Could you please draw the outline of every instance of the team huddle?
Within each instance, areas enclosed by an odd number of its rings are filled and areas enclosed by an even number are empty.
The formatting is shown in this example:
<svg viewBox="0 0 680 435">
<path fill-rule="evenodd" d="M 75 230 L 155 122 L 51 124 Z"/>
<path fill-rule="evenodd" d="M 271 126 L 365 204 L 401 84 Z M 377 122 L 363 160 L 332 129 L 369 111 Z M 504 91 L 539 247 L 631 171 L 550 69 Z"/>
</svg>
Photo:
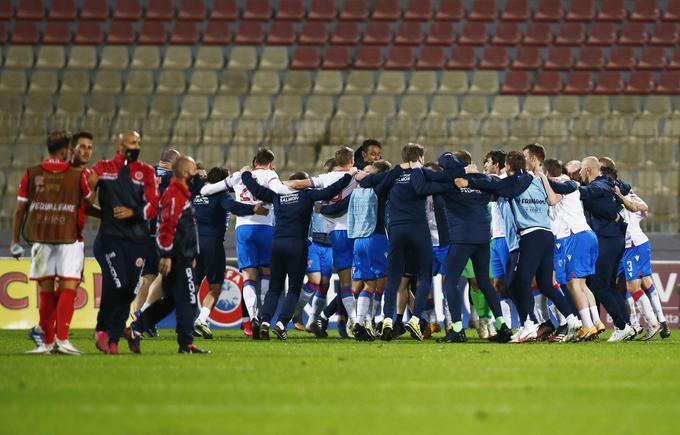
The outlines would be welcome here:
<svg viewBox="0 0 680 435">
<path fill-rule="evenodd" d="M 451 343 L 468 341 L 462 318 L 470 305 L 470 324 L 481 338 L 499 343 L 536 341 L 571 342 L 594 340 L 606 329 L 599 312 L 600 303 L 616 325 L 609 342 L 671 336 L 652 277 L 649 240 L 639 226 L 649 207 L 617 173 L 615 163 L 607 157 L 589 157 L 566 164 L 547 158 L 543 146 L 532 143 L 520 151 L 491 151 L 486 155 L 481 173 L 466 150 L 444 153 L 434 162 L 424 162 L 425 148 L 412 142 L 402 147 L 401 162 L 392 164 L 382 159 L 380 141 L 368 139 L 356 150 L 341 146 L 324 165 L 324 173 L 312 177 L 300 170 L 283 182 L 274 170 L 275 155 L 268 149 L 258 150 L 250 165 L 232 174 L 219 166 L 206 171 L 190 157 L 170 149 L 163 152 L 156 168 L 139 161 L 141 138 L 135 131 L 122 132 L 115 157 L 91 164 L 93 135 L 55 130 L 47 139 L 49 158 L 26 171 L 19 187 L 10 253 L 18 259 L 24 253 L 20 236 L 32 244 L 30 278 L 38 282 L 40 323 L 28 333 L 37 345 L 29 354 L 81 354 L 67 338 L 77 288 L 81 280 L 84 260 L 83 228 L 86 215 L 102 220 L 92 249 L 102 271 L 102 293 L 95 334 L 95 347 L 105 354 L 117 354 L 119 341 L 125 338 L 131 351 L 140 354 L 142 337 L 157 335 L 156 325 L 174 310 L 179 353 L 208 353 L 194 344 L 194 337 L 213 338 L 207 321 L 222 289 L 226 264 L 224 245 L 230 214 L 236 215 L 235 235 L 238 266 L 243 276 L 242 329 L 255 340 L 287 339 L 289 323 L 320 338 L 328 337 L 329 318 L 337 314 L 339 334 L 359 341 L 390 340 L 407 333 L 419 342 L 439 332 L 443 320 L 445 332 L 436 342 Z M 433 297 L 433 276 L 442 275 L 444 319 L 437 319 Z M 332 273 L 337 273 L 340 284 L 332 301 L 327 299 Z M 205 278 L 210 291 L 199 307 L 197 290 Z M 644 331 L 638 320 L 638 311 L 644 320 Z"/>
</svg>

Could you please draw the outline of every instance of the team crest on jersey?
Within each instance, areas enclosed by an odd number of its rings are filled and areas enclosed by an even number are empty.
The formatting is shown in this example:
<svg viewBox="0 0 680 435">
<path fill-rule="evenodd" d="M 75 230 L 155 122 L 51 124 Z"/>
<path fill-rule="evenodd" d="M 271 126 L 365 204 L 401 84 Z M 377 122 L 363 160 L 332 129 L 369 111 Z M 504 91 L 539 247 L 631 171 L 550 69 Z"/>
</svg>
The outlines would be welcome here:
<svg viewBox="0 0 680 435">
<path fill-rule="evenodd" d="M 209 320 L 213 323 L 218 326 L 226 327 L 239 325 L 242 317 L 241 308 L 243 277 L 235 267 L 226 266 L 220 294 L 214 308 L 209 315 Z M 206 278 L 200 283 L 199 295 L 199 299 L 202 304 L 209 291 L 209 284 Z"/>
<path fill-rule="evenodd" d="M 144 266 L 144 259 L 140 257 L 141 258 L 137 258 L 135 262 L 135 266 L 138 268 L 140 268 Z"/>
<path fill-rule="evenodd" d="M 139 181 L 143 180 L 143 173 L 140 171 L 136 171 L 134 175 L 135 179 Z"/>
</svg>

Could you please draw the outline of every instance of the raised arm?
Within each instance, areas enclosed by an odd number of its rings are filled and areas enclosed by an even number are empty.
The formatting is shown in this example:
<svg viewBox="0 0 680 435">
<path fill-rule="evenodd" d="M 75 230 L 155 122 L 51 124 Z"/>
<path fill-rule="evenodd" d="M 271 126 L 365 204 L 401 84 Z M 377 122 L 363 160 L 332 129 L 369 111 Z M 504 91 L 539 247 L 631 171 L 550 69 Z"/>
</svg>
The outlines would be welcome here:
<svg viewBox="0 0 680 435">
<path fill-rule="evenodd" d="M 310 196 L 314 201 L 325 200 L 329 200 L 340 194 L 345 187 L 347 187 L 352 179 L 352 175 L 348 173 L 343 176 L 343 177 L 326 188 L 313 190 L 309 191 Z"/>
<path fill-rule="evenodd" d="M 501 179 L 497 177 L 492 177 L 482 174 L 478 174 L 468 177 L 468 187 L 496 194 L 496 195 L 511 198 L 516 197 L 527 189 L 533 178 L 528 174 L 524 172 L 518 175 L 514 175 Z"/>
<path fill-rule="evenodd" d="M 241 178 L 243 182 L 250 192 L 258 199 L 265 202 L 273 203 L 276 196 L 274 192 L 269 189 L 259 185 L 255 179 L 253 179 L 251 171 L 247 171 L 242 173 Z"/>
<path fill-rule="evenodd" d="M 420 168 L 411 170 L 410 182 L 416 192 L 420 195 L 427 196 L 442 193 L 454 191 L 456 188 L 453 182 L 448 182 L 428 181 L 424 173 L 427 170 L 419 169 Z"/>
<path fill-rule="evenodd" d="M 343 215 L 347 212 L 351 198 L 351 195 L 344 198 L 340 202 L 331 203 L 321 206 L 320 211 L 321 214 L 331 217 L 338 217 Z"/>
</svg>

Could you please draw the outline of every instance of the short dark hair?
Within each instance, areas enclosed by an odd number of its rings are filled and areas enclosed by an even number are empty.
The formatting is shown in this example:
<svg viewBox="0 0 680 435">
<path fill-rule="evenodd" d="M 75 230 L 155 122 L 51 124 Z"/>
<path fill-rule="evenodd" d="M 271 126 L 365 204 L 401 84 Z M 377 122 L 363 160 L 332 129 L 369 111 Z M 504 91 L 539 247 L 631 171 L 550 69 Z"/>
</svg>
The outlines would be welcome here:
<svg viewBox="0 0 680 435">
<path fill-rule="evenodd" d="M 524 169 L 526 166 L 526 161 L 523 153 L 518 151 L 510 151 L 506 156 L 506 166 L 510 166 L 512 171 L 518 171 Z"/>
<path fill-rule="evenodd" d="M 374 139 L 367 139 L 362 142 L 362 144 L 360 148 L 362 151 L 366 151 L 368 147 L 372 146 L 376 146 L 382 149 L 382 145 L 378 140 Z"/>
<path fill-rule="evenodd" d="M 208 171 L 207 176 L 207 181 L 212 184 L 217 183 L 225 179 L 229 176 L 229 169 L 222 167 L 213 167 Z"/>
<path fill-rule="evenodd" d="M 337 162 L 336 162 L 335 158 L 331 158 L 327 160 L 326 161 L 323 166 L 325 172 L 329 172 L 332 171 L 335 166 L 337 166 Z"/>
<path fill-rule="evenodd" d="M 55 130 L 50 133 L 47 138 L 46 142 L 49 154 L 53 155 L 65 148 L 68 148 L 71 142 L 72 136 L 70 132 L 66 130 Z"/>
<path fill-rule="evenodd" d="M 564 168 L 563 164 L 560 160 L 554 159 L 546 159 L 543 164 L 546 171 L 551 177 L 558 177 L 563 174 L 564 174 L 566 169 Z"/>
<path fill-rule="evenodd" d="M 524 147 L 522 151 L 527 150 L 533 156 L 537 158 L 540 162 L 544 162 L 545 158 L 545 148 L 541 145 L 537 143 L 532 143 L 534 144 L 529 144 Z"/>
<path fill-rule="evenodd" d="M 416 162 L 419 158 L 424 156 L 424 147 L 421 145 L 413 143 L 409 143 L 403 147 L 401 155 L 403 163 L 410 162 Z"/>
<path fill-rule="evenodd" d="M 93 141 L 93 135 L 90 133 L 86 131 L 80 131 L 72 136 L 71 141 L 71 146 L 75 147 L 80 139 L 83 138 Z"/>
<path fill-rule="evenodd" d="M 343 147 L 335 151 L 334 157 L 336 161 L 338 166 L 344 166 L 350 164 L 354 156 L 354 152 L 351 148 L 347 147 Z"/>
<path fill-rule="evenodd" d="M 602 167 L 607 167 L 615 170 L 616 166 L 615 162 L 612 158 L 605 156 L 597 158 L 601 166 Z"/>
<path fill-rule="evenodd" d="M 380 173 L 385 172 L 391 169 L 391 163 L 385 160 L 379 160 L 374 162 L 373 161 L 372 166 L 377 169 L 377 173 Z"/>
<path fill-rule="evenodd" d="M 423 166 L 431 169 L 437 172 L 443 171 L 443 168 L 436 162 L 428 162 L 423 165 Z"/>
<path fill-rule="evenodd" d="M 275 158 L 274 154 L 271 150 L 264 148 L 259 148 L 253 160 L 255 165 L 261 165 L 266 166 L 273 162 Z"/>
<path fill-rule="evenodd" d="M 472 157 L 470 153 L 466 150 L 459 150 L 453 154 L 466 164 L 466 166 L 471 164 L 472 162 Z"/>
<path fill-rule="evenodd" d="M 302 171 L 298 171 L 293 173 L 292 173 L 289 178 L 289 180 L 305 180 L 309 178 L 309 176 L 306 172 Z"/>
<path fill-rule="evenodd" d="M 499 165 L 499 169 L 503 169 L 505 166 L 506 155 L 507 155 L 505 151 L 499 150 L 492 150 L 486 154 L 485 158 L 485 162 L 490 159 L 494 165 L 495 164 Z"/>
<path fill-rule="evenodd" d="M 608 166 L 603 164 L 600 168 L 600 170 L 601 174 L 614 180 L 618 180 L 618 175 L 617 171 L 615 167 Z"/>
</svg>

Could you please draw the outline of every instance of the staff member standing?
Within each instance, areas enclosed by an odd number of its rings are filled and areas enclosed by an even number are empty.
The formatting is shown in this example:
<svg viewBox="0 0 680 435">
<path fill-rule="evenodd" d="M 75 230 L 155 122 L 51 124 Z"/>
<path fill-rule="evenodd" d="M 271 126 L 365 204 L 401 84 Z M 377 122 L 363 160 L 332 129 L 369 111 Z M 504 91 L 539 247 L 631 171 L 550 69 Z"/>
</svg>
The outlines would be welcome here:
<svg viewBox="0 0 680 435">
<path fill-rule="evenodd" d="M 97 162 L 88 177 L 88 181 L 92 190 L 99 188 L 99 201 L 102 215 L 100 227 L 93 248 L 95 256 L 102 270 L 102 293 L 95 334 L 96 346 L 101 352 L 114 354 L 118 353 L 118 343 L 123 333 L 125 324 L 149 247 L 148 240 L 149 221 L 155 218 L 158 210 L 158 191 L 153 168 L 149 165 L 138 161 L 140 150 L 140 135 L 134 131 L 126 131 L 120 135 L 117 153 L 112 160 L 104 160 Z"/>
</svg>

